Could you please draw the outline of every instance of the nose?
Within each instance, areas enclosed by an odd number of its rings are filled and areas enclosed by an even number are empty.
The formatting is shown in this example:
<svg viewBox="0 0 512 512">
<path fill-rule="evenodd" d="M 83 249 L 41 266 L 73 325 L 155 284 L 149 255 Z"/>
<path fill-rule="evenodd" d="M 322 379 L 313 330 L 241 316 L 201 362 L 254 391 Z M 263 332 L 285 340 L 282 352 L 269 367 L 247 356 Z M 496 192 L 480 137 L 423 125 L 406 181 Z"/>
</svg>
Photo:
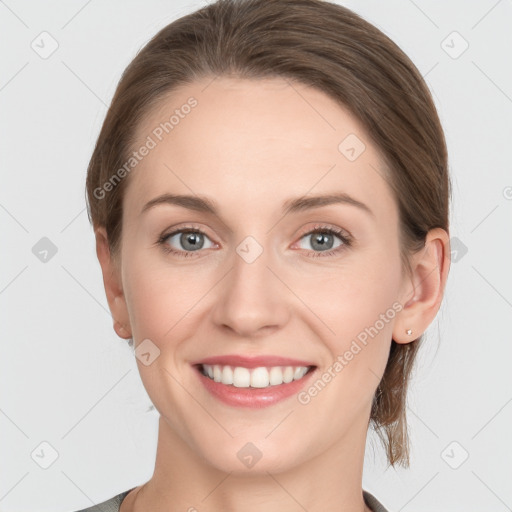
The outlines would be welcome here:
<svg viewBox="0 0 512 512">
<path fill-rule="evenodd" d="M 271 251 L 263 248 L 256 240 L 249 237 L 239 245 L 232 259 L 233 263 L 231 268 L 218 287 L 218 295 L 213 317 L 216 324 L 225 330 L 229 330 L 241 337 L 250 338 L 266 335 L 280 328 L 287 323 L 291 309 L 291 302 L 293 295 L 283 282 L 271 257 Z"/>
</svg>

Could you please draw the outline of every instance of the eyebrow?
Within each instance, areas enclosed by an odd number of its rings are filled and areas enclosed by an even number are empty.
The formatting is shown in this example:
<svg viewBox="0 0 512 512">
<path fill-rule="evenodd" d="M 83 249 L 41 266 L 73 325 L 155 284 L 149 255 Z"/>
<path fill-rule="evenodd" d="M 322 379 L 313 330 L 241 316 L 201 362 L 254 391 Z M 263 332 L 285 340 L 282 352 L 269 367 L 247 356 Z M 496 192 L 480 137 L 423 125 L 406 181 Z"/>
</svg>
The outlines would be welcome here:
<svg viewBox="0 0 512 512">
<path fill-rule="evenodd" d="M 283 214 L 294 213 L 329 205 L 336 204 L 344 204 L 356 207 L 374 217 L 376 216 L 367 205 L 345 193 L 341 192 L 332 194 L 312 196 L 305 196 L 289 199 L 283 203 Z M 163 194 L 147 202 L 142 209 L 141 214 L 158 205 L 167 204 L 180 206 L 187 209 L 207 213 L 218 216 L 218 209 L 214 202 L 208 198 L 196 195 L 187 195 Z"/>
</svg>

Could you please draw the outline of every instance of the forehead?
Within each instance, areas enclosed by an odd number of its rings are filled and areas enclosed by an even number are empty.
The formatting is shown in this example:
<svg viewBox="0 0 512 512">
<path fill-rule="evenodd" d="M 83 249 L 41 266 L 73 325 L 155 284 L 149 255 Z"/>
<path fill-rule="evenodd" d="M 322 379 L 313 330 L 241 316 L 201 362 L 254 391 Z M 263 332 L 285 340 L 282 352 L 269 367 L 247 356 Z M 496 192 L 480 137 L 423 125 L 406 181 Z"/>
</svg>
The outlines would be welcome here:
<svg viewBox="0 0 512 512">
<path fill-rule="evenodd" d="M 153 108 L 138 128 L 135 150 L 151 138 L 153 146 L 141 160 L 130 178 L 125 200 L 141 207 L 146 201 L 162 193 L 193 193 L 219 198 L 222 202 L 239 200 L 240 205 L 259 204 L 274 197 L 278 200 L 313 193 L 344 191 L 363 199 L 378 196 L 383 203 L 393 201 L 385 178 L 384 165 L 377 150 L 358 121 L 347 109 L 318 89 L 281 78 L 249 79 L 218 77 L 204 79 L 172 91 Z M 382 204 L 389 210 L 390 204 Z"/>
</svg>

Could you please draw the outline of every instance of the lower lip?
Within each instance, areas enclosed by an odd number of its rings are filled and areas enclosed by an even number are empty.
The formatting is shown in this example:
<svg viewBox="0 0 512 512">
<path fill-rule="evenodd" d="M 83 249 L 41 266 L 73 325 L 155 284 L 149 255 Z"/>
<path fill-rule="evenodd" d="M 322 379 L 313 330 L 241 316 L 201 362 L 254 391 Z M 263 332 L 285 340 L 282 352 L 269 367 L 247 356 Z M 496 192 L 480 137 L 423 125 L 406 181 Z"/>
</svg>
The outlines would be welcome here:
<svg viewBox="0 0 512 512">
<path fill-rule="evenodd" d="M 224 403 L 231 406 L 238 407 L 261 408 L 273 405 L 290 397 L 298 393 L 310 380 L 316 369 L 311 370 L 302 378 L 289 383 L 285 383 L 264 388 L 239 388 L 232 385 L 226 385 L 215 381 L 204 375 L 198 366 L 196 371 L 206 389 L 215 397 Z"/>
</svg>

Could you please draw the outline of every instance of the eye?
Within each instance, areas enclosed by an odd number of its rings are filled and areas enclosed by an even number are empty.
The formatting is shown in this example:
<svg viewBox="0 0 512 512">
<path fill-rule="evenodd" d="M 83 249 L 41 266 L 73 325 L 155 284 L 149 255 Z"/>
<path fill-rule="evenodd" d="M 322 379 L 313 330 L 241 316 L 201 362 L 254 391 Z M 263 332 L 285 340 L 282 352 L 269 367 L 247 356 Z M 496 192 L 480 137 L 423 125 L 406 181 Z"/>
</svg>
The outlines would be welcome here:
<svg viewBox="0 0 512 512">
<path fill-rule="evenodd" d="M 205 239 L 209 240 L 206 234 L 197 228 L 191 226 L 187 226 L 169 233 L 162 235 L 158 241 L 166 251 L 181 257 L 189 257 L 194 256 L 193 252 L 197 252 L 204 248 L 210 248 L 215 245 L 210 241 L 210 245 L 205 247 Z M 172 244 L 178 244 L 178 249 L 173 248 Z"/>
<path fill-rule="evenodd" d="M 307 232 L 301 237 L 306 239 L 309 237 L 311 247 L 313 248 L 313 253 L 311 254 L 313 257 L 324 256 L 330 256 L 335 255 L 340 252 L 351 246 L 352 241 L 350 235 L 338 228 L 331 227 L 327 226 L 317 225 L 314 229 Z M 333 248 L 333 244 L 335 243 L 335 237 L 341 242 Z"/>
<path fill-rule="evenodd" d="M 171 253 L 179 257 L 194 257 L 196 252 L 200 252 L 201 249 L 214 247 L 217 245 L 210 241 L 206 234 L 198 228 L 194 226 L 186 226 L 168 233 L 163 234 L 158 240 L 158 244 L 162 245 L 166 252 Z M 310 244 L 312 248 L 310 255 L 314 257 L 336 255 L 352 245 L 352 237 L 341 229 L 329 226 L 317 225 L 312 229 L 301 236 L 301 239 L 305 239 L 310 238 Z M 340 241 L 337 246 L 333 247 L 336 238 Z M 205 239 L 208 240 L 210 245 L 205 244 Z M 178 245 L 177 249 L 173 247 L 173 244 Z"/>
</svg>

